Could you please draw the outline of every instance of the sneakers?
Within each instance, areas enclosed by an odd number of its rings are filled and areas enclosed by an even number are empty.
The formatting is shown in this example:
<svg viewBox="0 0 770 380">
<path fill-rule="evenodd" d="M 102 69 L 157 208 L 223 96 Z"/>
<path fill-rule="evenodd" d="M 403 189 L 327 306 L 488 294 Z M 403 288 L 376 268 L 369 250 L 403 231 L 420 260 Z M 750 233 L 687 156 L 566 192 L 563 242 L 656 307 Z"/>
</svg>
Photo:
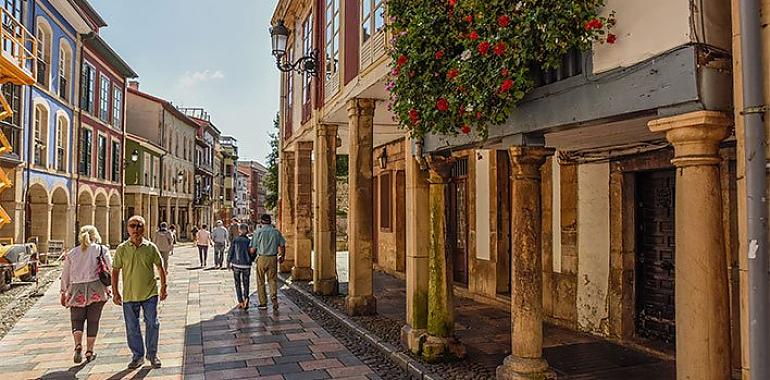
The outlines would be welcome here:
<svg viewBox="0 0 770 380">
<path fill-rule="evenodd" d="M 273 302 L 272 305 L 273 310 L 276 311 L 279 309 L 279 303 L 277 302 Z"/>
<path fill-rule="evenodd" d="M 258 304 L 258 309 L 261 310 L 267 310 L 267 305 L 265 304 L 260 304 L 259 306 Z"/>
<path fill-rule="evenodd" d="M 160 360 L 157 356 L 155 357 L 149 359 L 149 360 L 151 364 L 152 368 L 161 368 L 161 364 L 162 365 Z"/>
<path fill-rule="evenodd" d="M 136 369 L 140 367 L 144 364 L 144 359 L 142 358 L 138 358 L 140 359 L 135 359 L 130 362 L 127 367 L 129 369 Z"/>
</svg>

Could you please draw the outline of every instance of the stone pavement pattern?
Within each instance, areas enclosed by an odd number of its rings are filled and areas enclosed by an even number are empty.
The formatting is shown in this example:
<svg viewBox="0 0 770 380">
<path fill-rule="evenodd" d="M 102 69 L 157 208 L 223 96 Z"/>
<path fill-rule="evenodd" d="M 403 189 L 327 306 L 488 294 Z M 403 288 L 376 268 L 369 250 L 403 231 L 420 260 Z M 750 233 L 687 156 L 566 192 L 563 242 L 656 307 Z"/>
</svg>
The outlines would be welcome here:
<svg viewBox="0 0 770 380">
<path fill-rule="evenodd" d="M 164 364 L 162 369 L 151 369 L 148 364 L 137 370 L 126 370 L 131 355 L 125 342 L 125 332 L 121 309 L 113 304 L 105 306 L 95 350 L 99 356 L 91 363 L 75 365 L 72 360 L 73 344 L 70 331 L 69 312 L 59 305 L 59 286 L 55 283 L 0 343 L 0 378 L 5 379 L 110 379 L 133 378 L 174 379 L 236 379 L 240 378 L 277 380 L 343 378 L 356 379 L 380 379 L 377 375 L 280 292 L 279 297 L 280 308 L 278 312 L 257 310 L 253 302 L 250 311 L 234 309 L 235 301 L 231 271 L 221 270 L 197 270 L 197 250 L 190 246 L 177 247 L 171 263 L 168 299 L 160 304 L 159 313 L 161 322 L 159 356 Z M 252 293 L 256 290 L 254 280 L 256 276 L 252 275 Z"/>
</svg>

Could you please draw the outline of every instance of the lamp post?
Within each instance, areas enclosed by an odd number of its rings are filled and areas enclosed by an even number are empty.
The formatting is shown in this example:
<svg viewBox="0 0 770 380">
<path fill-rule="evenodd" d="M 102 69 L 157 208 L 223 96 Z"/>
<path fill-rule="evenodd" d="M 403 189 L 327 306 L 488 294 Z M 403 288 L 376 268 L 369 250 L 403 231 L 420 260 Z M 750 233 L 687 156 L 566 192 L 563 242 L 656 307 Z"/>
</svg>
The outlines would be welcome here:
<svg viewBox="0 0 770 380">
<path fill-rule="evenodd" d="M 288 57 L 286 55 L 288 39 L 290 32 L 286 27 L 283 20 L 279 20 L 276 25 L 270 28 L 270 32 L 272 43 L 272 54 L 276 59 L 276 65 L 279 70 L 283 72 L 288 72 L 295 71 L 299 73 L 307 73 L 314 76 L 318 76 L 318 54 L 315 48 L 306 55 L 299 58 L 294 62 L 287 61 Z"/>
</svg>

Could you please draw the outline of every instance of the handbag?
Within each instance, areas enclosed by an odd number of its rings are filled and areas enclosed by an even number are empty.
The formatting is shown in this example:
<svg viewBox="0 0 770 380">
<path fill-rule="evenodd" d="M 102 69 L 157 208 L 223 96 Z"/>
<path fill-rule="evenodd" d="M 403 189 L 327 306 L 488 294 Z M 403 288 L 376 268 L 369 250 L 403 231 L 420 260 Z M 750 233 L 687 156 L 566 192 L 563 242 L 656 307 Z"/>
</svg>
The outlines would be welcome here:
<svg viewBox="0 0 770 380">
<path fill-rule="evenodd" d="M 106 287 L 111 287 L 111 274 L 107 267 L 106 261 L 104 255 L 104 251 L 103 246 L 100 246 L 100 253 L 97 259 L 98 267 L 98 273 L 99 281 Z"/>
</svg>

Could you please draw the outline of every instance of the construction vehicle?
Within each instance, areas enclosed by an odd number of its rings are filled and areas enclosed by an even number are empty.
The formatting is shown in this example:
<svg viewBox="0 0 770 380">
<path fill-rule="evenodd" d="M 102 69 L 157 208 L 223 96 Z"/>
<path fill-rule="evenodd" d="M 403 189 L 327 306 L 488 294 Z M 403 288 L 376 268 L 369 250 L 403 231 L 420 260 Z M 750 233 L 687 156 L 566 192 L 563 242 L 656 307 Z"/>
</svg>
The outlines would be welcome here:
<svg viewBox="0 0 770 380">
<path fill-rule="evenodd" d="M 27 243 L 25 244 L 15 244 L 0 246 L 0 291 L 4 291 L 10 289 L 11 282 L 14 278 L 25 282 L 36 282 L 38 270 L 37 250 L 35 243 Z"/>
</svg>

